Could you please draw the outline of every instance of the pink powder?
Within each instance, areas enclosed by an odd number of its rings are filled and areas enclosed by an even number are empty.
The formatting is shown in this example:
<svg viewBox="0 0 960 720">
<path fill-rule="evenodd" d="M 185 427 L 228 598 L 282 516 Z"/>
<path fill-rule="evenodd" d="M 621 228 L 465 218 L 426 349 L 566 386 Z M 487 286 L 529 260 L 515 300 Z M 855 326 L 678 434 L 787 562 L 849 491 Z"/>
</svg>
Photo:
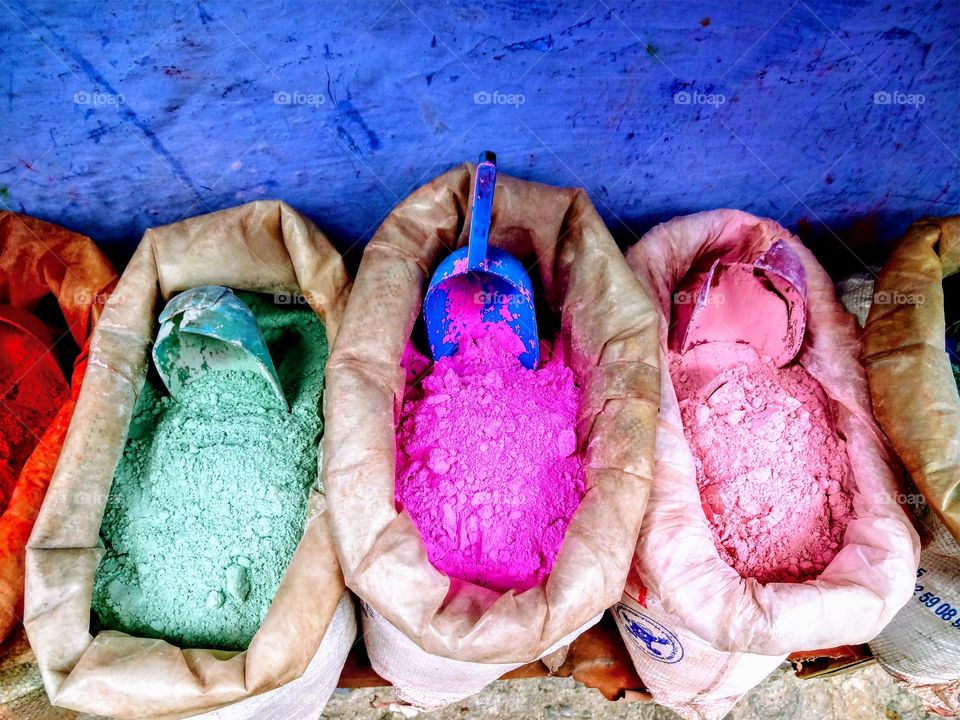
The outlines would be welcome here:
<svg viewBox="0 0 960 720">
<path fill-rule="evenodd" d="M 780 368 L 745 345 L 718 342 L 703 344 L 682 355 L 671 353 L 670 370 L 680 403 L 685 435 L 693 453 L 703 508 L 713 530 L 714 543 L 721 557 L 742 575 L 763 582 L 797 582 L 816 577 L 837 554 L 852 513 L 847 453 L 828 413 L 823 388 L 797 363 Z"/>
<path fill-rule="evenodd" d="M 446 312 L 449 324 L 444 337 L 444 342 L 454 342 L 462 335 L 469 335 L 475 327 L 485 322 L 498 321 L 505 323 L 515 318 L 509 307 L 509 296 L 499 284 L 488 276 L 472 273 L 456 277 L 455 281 L 447 283 L 445 287 L 447 293 Z M 523 352 L 521 344 L 519 352 Z"/>
<path fill-rule="evenodd" d="M 752 263 L 724 263 L 716 260 L 707 274 L 693 273 L 674 295 L 676 328 L 675 336 L 679 339 L 681 352 L 704 342 L 732 342 L 748 344 L 762 355 L 772 358 L 778 366 L 786 365 L 795 357 L 801 346 L 805 331 L 806 307 L 806 277 L 801 261 L 790 247 L 782 241 L 778 241 Z"/>
<path fill-rule="evenodd" d="M 447 322 L 442 342 L 457 345 L 461 336 L 468 336 L 474 333 L 474 329 L 481 325 L 498 323 L 509 329 L 509 324 L 519 318 L 512 310 L 511 300 L 519 296 L 532 304 L 532 298 L 528 290 L 519 290 L 499 278 L 484 272 L 471 273 L 450 277 L 442 286 L 446 294 L 445 311 Z M 537 340 L 534 336 L 528 340 L 529 348 L 524 348 L 524 342 L 518 335 L 510 343 L 511 352 L 520 357 L 526 350 L 534 350 Z M 455 262 L 455 272 L 465 271 L 466 258 Z M 436 356 L 436 348 L 432 348 L 432 354 Z M 505 334 L 502 339 L 509 340 Z"/>
<path fill-rule="evenodd" d="M 523 591 L 542 582 L 551 570 L 571 518 L 584 494 L 584 472 L 577 450 L 575 419 L 580 392 L 558 351 L 537 371 L 525 369 L 517 359 L 517 338 L 504 322 L 472 325 L 455 355 L 437 361 L 419 386 L 408 387 L 399 427 L 396 493 L 398 507 L 407 511 L 421 534 L 431 563 L 445 574 L 501 591 Z M 404 360 L 408 372 L 413 353 Z"/>
</svg>

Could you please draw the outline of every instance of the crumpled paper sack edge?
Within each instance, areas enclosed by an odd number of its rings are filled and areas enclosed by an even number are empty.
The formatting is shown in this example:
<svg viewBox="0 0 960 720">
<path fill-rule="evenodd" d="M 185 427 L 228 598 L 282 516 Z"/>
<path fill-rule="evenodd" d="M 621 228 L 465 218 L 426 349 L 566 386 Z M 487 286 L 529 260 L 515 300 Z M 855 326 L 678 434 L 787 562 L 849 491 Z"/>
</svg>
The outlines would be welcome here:
<svg viewBox="0 0 960 720">
<path fill-rule="evenodd" d="M 876 416 L 915 483 L 956 540 L 960 543 L 960 397 L 944 347 L 945 332 L 943 279 L 960 271 L 960 220 L 959 216 L 923 218 L 912 224 L 889 257 L 878 278 L 864 333 L 864 357 Z"/>
<path fill-rule="evenodd" d="M 301 676 L 317 649 L 343 592 L 342 578 L 332 545 L 321 496 L 312 496 L 305 531 L 268 613 L 246 652 L 237 653 L 196 649 L 183 650 L 163 641 L 138 638 L 115 632 L 89 633 L 91 595 L 95 571 L 103 551 L 99 546 L 99 528 L 116 466 L 124 445 L 135 402 L 145 378 L 161 298 L 200 284 L 219 284 L 263 292 L 300 292 L 323 320 L 333 344 L 351 285 L 341 257 L 315 225 L 283 202 L 260 201 L 147 231 L 102 315 L 92 340 L 87 372 L 61 457 L 27 549 L 27 579 L 24 621 L 51 703 L 74 710 L 123 718 L 182 717 L 218 707 L 267 690 Z"/>
<path fill-rule="evenodd" d="M 489 663 L 528 663 L 619 598 L 632 554 L 650 484 L 655 421 L 659 398 L 656 310 L 626 265 L 619 250 L 583 191 L 555 188 L 498 175 L 490 243 L 521 257 L 536 255 L 547 305 L 561 316 L 561 335 L 585 393 L 577 424 L 581 451 L 585 452 L 587 494 L 573 518 L 557 561 L 545 586 L 498 595 L 472 584 L 450 594 L 450 580 L 431 566 L 422 541 L 407 513 L 398 513 L 394 504 L 395 426 L 405 386 L 400 360 L 420 310 L 427 279 L 443 255 L 467 243 L 473 166 L 466 163 L 417 190 L 393 211 L 367 246 L 340 335 L 331 355 L 326 402 L 329 409 L 324 476 L 338 551 L 349 587 L 426 652 L 455 660 Z"/>
<path fill-rule="evenodd" d="M 857 491 L 854 496 L 855 517 L 849 524 L 841 551 L 817 579 L 803 583 L 761 583 L 740 577 L 716 552 L 697 489 L 691 453 L 685 442 L 675 393 L 665 392 L 658 435 L 657 474 L 638 546 L 638 566 L 644 586 L 659 597 L 665 608 L 682 619 L 690 630 L 722 651 L 777 655 L 799 650 L 865 642 L 875 636 L 910 597 L 919 555 L 919 538 L 897 502 L 896 464 L 872 415 L 854 320 L 840 305 L 829 277 L 800 239 L 774 222 L 734 210 L 721 209 L 679 217 L 655 227 L 627 252 L 628 262 L 661 306 L 662 318 L 669 318 L 671 297 L 675 284 L 700 260 L 722 256 L 726 261 L 751 260 L 778 239 L 785 239 L 801 259 L 807 274 L 809 295 L 808 331 L 798 361 L 821 383 L 835 411 L 839 430 L 845 435 Z M 666 354 L 667 322 L 663 321 L 660 342 Z"/>
</svg>

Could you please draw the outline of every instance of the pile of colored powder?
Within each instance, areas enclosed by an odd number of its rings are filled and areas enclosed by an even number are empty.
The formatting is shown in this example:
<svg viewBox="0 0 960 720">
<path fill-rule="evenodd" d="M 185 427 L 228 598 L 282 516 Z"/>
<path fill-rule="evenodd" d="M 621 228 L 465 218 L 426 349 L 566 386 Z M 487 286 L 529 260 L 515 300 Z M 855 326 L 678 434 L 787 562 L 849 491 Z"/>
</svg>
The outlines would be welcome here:
<svg viewBox="0 0 960 720">
<path fill-rule="evenodd" d="M 320 410 L 328 348 L 323 324 L 308 307 L 279 308 L 257 294 L 236 293 L 251 307 L 260 325 L 291 408 L 289 413 L 282 409 L 268 383 L 258 374 L 244 371 L 210 371 L 184 387 L 177 401 L 167 396 L 159 381 L 149 377 L 137 404 L 122 458 L 117 469 L 100 533 L 107 551 L 96 574 L 92 606 L 103 627 L 139 636 L 165 639 L 180 646 L 244 650 L 261 624 L 304 529 L 308 491 L 317 478 L 317 447 L 322 428 Z"/>
<path fill-rule="evenodd" d="M 742 575 L 762 582 L 797 582 L 816 577 L 837 554 L 853 509 L 849 487 L 850 470 L 844 442 L 837 435 L 821 386 L 797 363 L 780 368 L 743 345 L 710 342 L 683 355 L 671 354 L 670 369 L 680 403 L 685 435 L 693 453 L 703 509 L 712 527 L 714 542 L 721 557 Z"/>
<path fill-rule="evenodd" d="M 584 494 L 584 471 L 577 450 L 575 419 L 580 393 L 558 347 L 539 370 L 526 370 L 516 358 L 520 343 L 504 322 L 473 326 L 455 354 L 436 362 L 418 386 L 408 388 L 399 427 L 396 490 L 397 505 L 408 512 L 424 540 L 430 562 L 444 574 L 496 590 L 521 592 L 542 582 L 551 571 L 571 518 Z"/>
</svg>

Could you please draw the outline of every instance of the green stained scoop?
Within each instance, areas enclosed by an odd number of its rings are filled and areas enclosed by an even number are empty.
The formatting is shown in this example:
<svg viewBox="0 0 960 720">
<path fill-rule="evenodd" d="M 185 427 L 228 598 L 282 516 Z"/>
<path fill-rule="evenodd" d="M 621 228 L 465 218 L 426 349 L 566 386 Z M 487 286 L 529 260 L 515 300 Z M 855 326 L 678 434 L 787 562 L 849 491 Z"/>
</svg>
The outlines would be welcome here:
<svg viewBox="0 0 960 720">
<path fill-rule="evenodd" d="M 160 327 L 153 348 L 153 359 L 161 379 L 173 398 L 177 398 L 183 387 L 204 373 L 214 371 L 248 371 L 261 375 L 268 383 L 283 407 L 289 409 L 278 375 L 255 317 L 250 309 L 230 289 L 220 286 L 201 286 L 180 293 L 169 301 L 159 316 Z"/>
</svg>

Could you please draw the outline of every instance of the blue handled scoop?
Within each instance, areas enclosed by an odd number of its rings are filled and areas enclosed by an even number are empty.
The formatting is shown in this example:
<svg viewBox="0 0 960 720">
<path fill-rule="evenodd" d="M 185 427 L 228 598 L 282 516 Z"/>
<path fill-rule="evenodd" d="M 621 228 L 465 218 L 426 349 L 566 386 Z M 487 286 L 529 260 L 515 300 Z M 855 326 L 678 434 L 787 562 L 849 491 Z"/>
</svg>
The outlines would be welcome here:
<svg viewBox="0 0 960 720">
<path fill-rule="evenodd" d="M 434 361 L 456 353 L 462 339 L 477 329 L 478 325 L 504 322 L 518 338 L 518 360 L 529 369 L 536 369 L 539 357 L 539 343 L 531 279 L 521 262 L 507 252 L 488 245 L 496 178 L 496 155 L 488 151 L 481 154 L 476 173 L 474 197 L 468 246 L 457 250 L 441 261 L 430 281 L 424 303 L 424 316 L 427 335 Z"/>
</svg>

